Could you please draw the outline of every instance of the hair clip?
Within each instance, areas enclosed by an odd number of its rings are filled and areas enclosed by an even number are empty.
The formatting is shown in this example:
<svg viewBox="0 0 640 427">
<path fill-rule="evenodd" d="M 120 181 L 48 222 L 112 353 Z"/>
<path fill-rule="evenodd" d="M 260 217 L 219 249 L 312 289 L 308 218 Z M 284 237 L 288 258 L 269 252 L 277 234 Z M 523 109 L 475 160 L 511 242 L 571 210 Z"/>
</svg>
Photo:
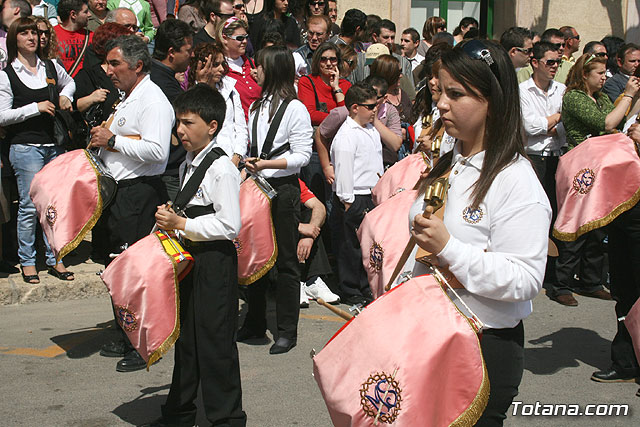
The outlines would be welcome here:
<svg viewBox="0 0 640 427">
<path fill-rule="evenodd" d="M 225 29 L 231 25 L 233 23 L 239 20 L 238 19 L 238 18 L 234 16 L 229 18 L 224 22 L 223 29 Z"/>
</svg>

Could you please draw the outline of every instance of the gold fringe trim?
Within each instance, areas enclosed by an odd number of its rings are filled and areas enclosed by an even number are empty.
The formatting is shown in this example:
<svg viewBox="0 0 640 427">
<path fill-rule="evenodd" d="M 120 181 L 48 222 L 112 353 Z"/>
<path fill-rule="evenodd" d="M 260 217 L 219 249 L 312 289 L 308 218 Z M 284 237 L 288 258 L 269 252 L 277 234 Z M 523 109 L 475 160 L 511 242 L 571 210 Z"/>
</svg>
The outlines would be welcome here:
<svg viewBox="0 0 640 427">
<path fill-rule="evenodd" d="M 574 241 L 579 237 L 590 231 L 606 226 L 621 214 L 630 209 L 640 201 L 640 187 L 630 199 L 622 203 L 613 209 L 609 214 L 602 218 L 590 222 L 578 228 L 577 232 L 571 233 L 561 232 L 554 227 L 552 233 L 553 236 L 559 240 L 569 242 Z"/>
<path fill-rule="evenodd" d="M 164 355 L 167 353 L 176 342 L 180 334 L 180 306 L 179 283 L 177 275 L 177 264 L 174 258 L 168 254 L 163 250 L 163 252 L 171 262 L 174 275 L 174 286 L 176 299 L 175 322 L 173 331 L 161 345 L 150 355 L 146 368 L 148 372 L 150 367 Z M 162 247 L 162 242 L 156 233 L 152 233 L 158 240 Z"/>
<path fill-rule="evenodd" d="M 468 408 L 463 411 L 450 425 L 454 427 L 470 427 L 475 425 L 482 415 L 488 403 L 490 392 L 490 387 L 487 370 L 482 351 L 480 342 L 477 333 L 474 333 L 479 350 L 483 371 L 483 377 L 478 391 Z M 441 290 L 444 294 L 451 302 L 460 315 L 466 320 L 472 330 L 475 332 L 477 329 L 473 323 L 457 306 L 449 296 L 444 287 L 445 285 L 438 280 L 436 276 L 433 276 L 439 284 Z"/>
<path fill-rule="evenodd" d="M 277 259 L 278 253 L 278 248 L 272 216 L 270 214 L 270 220 L 273 242 L 274 240 L 274 250 L 271 256 L 265 265 L 259 270 L 248 277 L 244 278 L 238 278 L 238 285 L 249 285 L 255 282 L 264 276 L 275 264 Z M 266 194 L 259 185 L 256 184 L 256 186 L 265 196 L 269 202 L 269 207 L 271 210 L 271 199 L 268 198 Z"/>
<path fill-rule="evenodd" d="M 103 207 L 103 203 L 101 195 L 101 186 L 99 177 L 100 175 L 92 161 L 90 159 L 86 150 L 83 151 L 96 175 L 97 187 L 97 198 L 98 200 L 97 205 L 91 217 L 72 241 L 65 245 L 60 251 L 56 259 L 56 263 L 61 262 L 62 258 L 79 246 L 80 242 L 82 242 L 88 233 L 96 224 L 102 213 Z"/>
</svg>

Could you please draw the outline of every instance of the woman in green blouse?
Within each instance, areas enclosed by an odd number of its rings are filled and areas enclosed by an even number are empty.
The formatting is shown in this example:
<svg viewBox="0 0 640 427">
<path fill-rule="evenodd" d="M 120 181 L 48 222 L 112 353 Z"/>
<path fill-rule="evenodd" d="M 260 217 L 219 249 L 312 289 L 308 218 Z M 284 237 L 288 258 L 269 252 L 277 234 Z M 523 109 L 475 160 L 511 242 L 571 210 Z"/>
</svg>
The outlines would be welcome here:
<svg viewBox="0 0 640 427">
<path fill-rule="evenodd" d="M 621 99 L 615 108 L 608 96 L 601 90 L 606 80 L 606 59 L 590 54 L 585 54 L 580 57 L 571 69 L 567 78 L 567 88 L 563 98 L 562 121 L 566 130 L 568 147 L 572 148 L 590 136 L 597 136 L 614 131 L 621 123 L 639 87 L 639 78 L 632 76 L 628 81 Z"/>
</svg>

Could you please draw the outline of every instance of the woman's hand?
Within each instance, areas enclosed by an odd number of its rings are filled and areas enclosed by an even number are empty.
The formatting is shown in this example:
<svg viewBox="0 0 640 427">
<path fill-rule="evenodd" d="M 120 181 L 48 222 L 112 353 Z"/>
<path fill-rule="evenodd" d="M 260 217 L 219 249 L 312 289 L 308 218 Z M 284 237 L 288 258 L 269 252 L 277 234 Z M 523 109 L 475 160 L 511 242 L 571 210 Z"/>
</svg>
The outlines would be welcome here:
<svg viewBox="0 0 640 427">
<path fill-rule="evenodd" d="M 215 83 L 213 80 L 213 59 L 212 55 L 209 55 L 204 62 L 199 60 L 196 66 L 195 77 L 196 82 L 206 84 L 212 87 L 215 87 Z"/>
<path fill-rule="evenodd" d="M 105 101 L 107 97 L 107 96 L 110 92 L 106 89 L 99 88 L 92 92 L 90 96 L 91 96 L 91 102 L 92 104 L 101 103 Z"/>
<path fill-rule="evenodd" d="M 331 164 L 323 168 L 323 170 L 327 183 L 331 185 L 335 180 L 335 173 L 334 168 Z"/>
<path fill-rule="evenodd" d="M 628 95 L 632 97 L 633 97 L 637 94 L 639 89 L 640 89 L 640 81 L 639 77 L 631 76 L 628 80 L 624 90 L 624 95 Z"/>
<path fill-rule="evenodd" d="M 339 71 L 337 67 L 330 69 L 329 72 L 329 80 L 331 88 L 335 91 L 336 90 L 340 88 L 339 86 L 339 82 L 340 78 L 339 75 Z"/>
<path fill-rule="evenodd" d="M 42 114 L 49 114 L 50 116 L 54 116 L 55 114 L 55 105 L 50 101 L 42 101 L 37 103 L 38 111 Z"/>
<path fill-rule="evenodd" d="M 155 215 L 157 227 L 164 230 L 184 230 L 186 223 L 186 218 L 178 216 L 173 209 L 165 204 L 157 207 L 157 211 Z"/>
<path fill-rule="evenodd" d="M 71 111 L 72 109 L 72 104 L 70 100 L 70 99 L 65 96 L 60 96 L 59 99 L 60 110 Z"/>
<path fill-rule="evenodd" d="M 421 248 L 435 255 L 441 252 L 446 245 L 450 237 L 450 235 L 442 220 L 434 215 L 432 215 L 428 218 L 425 218 L 421 213 L 414 218 L 411 234 Z"/>
</svg>

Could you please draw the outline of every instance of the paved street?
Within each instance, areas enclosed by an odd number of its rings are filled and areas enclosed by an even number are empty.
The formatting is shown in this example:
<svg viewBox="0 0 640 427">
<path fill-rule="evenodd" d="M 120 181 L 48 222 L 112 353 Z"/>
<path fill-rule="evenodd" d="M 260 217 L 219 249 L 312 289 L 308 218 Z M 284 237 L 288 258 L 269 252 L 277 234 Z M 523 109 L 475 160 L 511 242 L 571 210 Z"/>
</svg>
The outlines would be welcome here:
<svg viewBox="0 0 640 427">
<path fill-rule="evenodd" d="M 0 359 L 2 378 L 0 385 L 0 426 L 66 426 L 85 427 L 136 425 L 156 418 L 168 391 L 173 361 L 172 352 L 150 370 L 127 374 L 114 372 L 116 360 L 98 356 L 99 347 L 114 335 L 108 298 L 102 296 L 79 300 L 0 306 Z M 634 396 L 639 386 L 634 384 L 599 384 L 589 380 L 590 372 L 609 365 L 609 347 L 614 331 L 613 303 L 579 297 L 580 306 L 575 308 L 562 307 L 541 295 L 535 301 L 534 315 L 526 321 L 526 367 L 520 395 L 515 399 L 526 404 L 547 403 L 586 404 L 619 403 L 630 404 L 630 414 L 625 417 L 509 417 L 507 424 L 513 426 L 610 426 L 640 426 L 640 398 Z M 251 426 L 331 426 L 330 419 L 312 375 L 312 364 L 308 354 L 312 348 L 319 350 L 343 322 L 327 310 L 312 303 L 311 308 L 302 310 L 298 346 L 288 354 L 277 356 L 267 354 L 270 343 L 254 346 L 239 343 L 245 407 Z M 208 425 L 201 416 L 198 425 Z"/>
</svg>

